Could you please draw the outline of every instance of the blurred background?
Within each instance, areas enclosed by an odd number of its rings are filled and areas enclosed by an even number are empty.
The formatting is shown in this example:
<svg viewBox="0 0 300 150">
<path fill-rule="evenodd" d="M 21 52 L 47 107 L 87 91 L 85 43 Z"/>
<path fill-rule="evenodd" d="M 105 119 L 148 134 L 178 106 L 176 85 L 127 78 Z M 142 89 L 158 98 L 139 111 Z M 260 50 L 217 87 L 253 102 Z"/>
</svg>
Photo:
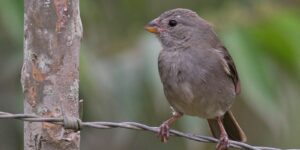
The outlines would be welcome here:
<svg viewBox="0 0 300 150">
<path fill-rule="evenodd" d="M 83 121 L 134 121 L 143 123 L 153 126 L 157 126 L 172 115 L 164 96 L 157 69 L 157 57 L 161 47 L 155 36 L 143 30 L 143 26 L 148 22 L 166 10 L 179 7 L 188 8 L 197 12 L 204 18 L 214 24 L 216 31 L 230 52 L 236 64 L 242 82 L 242 93 L 237 99 L 233 107 L 233 111 L 248 136 L 248 144 L 286 148 L 300 148 L 300 99 L 300 0 L 229 0 L 225 1 L 215 0 L 197 0 L 192 1 L 172 0 L 161 1 L 157 0 L 148 1 L 134 0 L 127 1 L 123 0 L 115 1 L 110 0 L 88 1 L 81 0 L 81 14 L 84 30 L 80 60 L 80 98 L 84 99 L 84 110 Z M 17 0 L 0 1 L 0 110 L 15 113 L 23 112 L 23 98 L 20 81 L 20 73 L 23 57 L 23 1 Z M 205 144 L 174 137 L 166 144 L 161 144 L 158 138 L 152 133 L 120 129 L 104 130 L 86 129 L 81 132 L 81 148 L 87 150 L 98 149 L 121 150 L 138 150 L 166 149 L 179 150 L 185 149 L 194 150 L 214 148 L 215 144 Z M 23 123 L 15 120 L 0 120 L 0 150 L 14 150 L 23 149 Z M 205 120 L 194 117 L 185 116 L 172 127 L 185 132 L 209 135 L 209 128 Z"/>
</svg>

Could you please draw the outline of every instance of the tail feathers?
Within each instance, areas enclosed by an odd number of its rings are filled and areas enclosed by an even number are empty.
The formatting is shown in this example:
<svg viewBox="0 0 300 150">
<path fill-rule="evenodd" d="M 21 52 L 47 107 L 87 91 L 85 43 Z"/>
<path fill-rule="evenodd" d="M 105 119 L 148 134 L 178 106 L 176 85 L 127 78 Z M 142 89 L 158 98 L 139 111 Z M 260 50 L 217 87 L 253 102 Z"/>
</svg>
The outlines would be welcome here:
<svg viewBox="0 0 300 150">
<path fill-rule="evenodd" d="M 226 131 L 228 135 L 229 139 L 237 141 L 246 142 L 247 139 L 245 134 L 243 130 L 241 128 L 233 115 L 234 114 L 230 111 L 227 111 L 224 115 L 223 120 L 223 124 Z M 208 119 L 208 122 L 212 133 L 214 137 L 219 138 L 220 136 L 220 129 L 218 124 L 216 120 L 214 119 Z"/>
</svg>

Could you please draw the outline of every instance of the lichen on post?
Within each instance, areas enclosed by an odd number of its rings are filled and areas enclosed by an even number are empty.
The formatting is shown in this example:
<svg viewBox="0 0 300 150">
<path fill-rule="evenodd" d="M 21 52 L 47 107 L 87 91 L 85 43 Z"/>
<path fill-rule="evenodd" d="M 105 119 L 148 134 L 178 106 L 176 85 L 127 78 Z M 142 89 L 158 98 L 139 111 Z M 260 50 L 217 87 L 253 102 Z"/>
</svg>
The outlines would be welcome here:
<svg viewBox="0 0 300 150">
<path fill-rule="evenodd" d="M 79 11 L 79 0 L 25 0 L 24 26 L 24 60 L 21 79 L 23 91 L 25 96 L 24 101 L 24 113 L 29 114 L 34 114 L 46 117 L 60 117 L 64 116 L 79 117 L 79 100 L 78 96 L 79 90 L 79 55 L 80 43 L 82 36 L 82 26 Z M 64 129 L 63 126 L 46 123 L 40 123 L 24 122 L 24 150 L 79 150 L 80 136 L 79 132 Z"/>
</svg>

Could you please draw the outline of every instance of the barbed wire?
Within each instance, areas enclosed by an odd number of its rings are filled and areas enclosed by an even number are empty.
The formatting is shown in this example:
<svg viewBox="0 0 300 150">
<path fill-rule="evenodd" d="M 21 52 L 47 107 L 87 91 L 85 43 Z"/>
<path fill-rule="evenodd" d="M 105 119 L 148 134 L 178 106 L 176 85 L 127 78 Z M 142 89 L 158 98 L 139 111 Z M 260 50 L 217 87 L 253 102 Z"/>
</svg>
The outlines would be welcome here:
<svg viewBox="0 0 300 150">
<path fill-rule="evenodd" d="M 0 119 L 16 119 L 24 121 L 35 122 L 45 122 L 57 124 L 62 126 L 67 129 L 80 130 L 86 127 L 100 129 L 123 128 L 142 131 L 148 131 L 154 133 L 158 133 L 159 131 L 159 127 L 153 127 L 145 125 L 140 123 L 132 122 L 102 122 L 104 121 L 98 122 L 82 122 L 80 119 L 72 117 L 65 116 L 60 118 L 50 117 L 50 118 L 27 114 L 14 114 L 6 112 L 1 112 L 0 110 Z M 170 135 L 173 136 L 182 137 L 191 140 L 199 142 L 210 143 L 218 143 L 219 140 L 215 138 L 207 136 L 191 134 L 192 133 L 185 133 L 175 130 L 170 130 Z M 229 146 L 233 148 L 243 149 L 254 150 L 282 150 L 278 148 L 268 147 L 254 146 L 244 143 L 236 141 L 229 140 Z"/>
</svg>

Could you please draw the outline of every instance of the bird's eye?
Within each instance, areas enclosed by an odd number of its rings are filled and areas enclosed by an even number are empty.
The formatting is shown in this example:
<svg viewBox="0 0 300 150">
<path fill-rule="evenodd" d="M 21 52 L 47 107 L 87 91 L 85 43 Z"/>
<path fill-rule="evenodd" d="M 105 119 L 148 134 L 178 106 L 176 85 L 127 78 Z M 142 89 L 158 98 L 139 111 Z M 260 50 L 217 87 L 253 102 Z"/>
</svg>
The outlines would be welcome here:
<svg viewBox="0 0 300 150">
<path fill-rule="evenodd" d="M 177 25 L 177 21 L 175 20 L 170 20 L 168 24 L 169 26 L 173 27 Z"/>
</svg>

